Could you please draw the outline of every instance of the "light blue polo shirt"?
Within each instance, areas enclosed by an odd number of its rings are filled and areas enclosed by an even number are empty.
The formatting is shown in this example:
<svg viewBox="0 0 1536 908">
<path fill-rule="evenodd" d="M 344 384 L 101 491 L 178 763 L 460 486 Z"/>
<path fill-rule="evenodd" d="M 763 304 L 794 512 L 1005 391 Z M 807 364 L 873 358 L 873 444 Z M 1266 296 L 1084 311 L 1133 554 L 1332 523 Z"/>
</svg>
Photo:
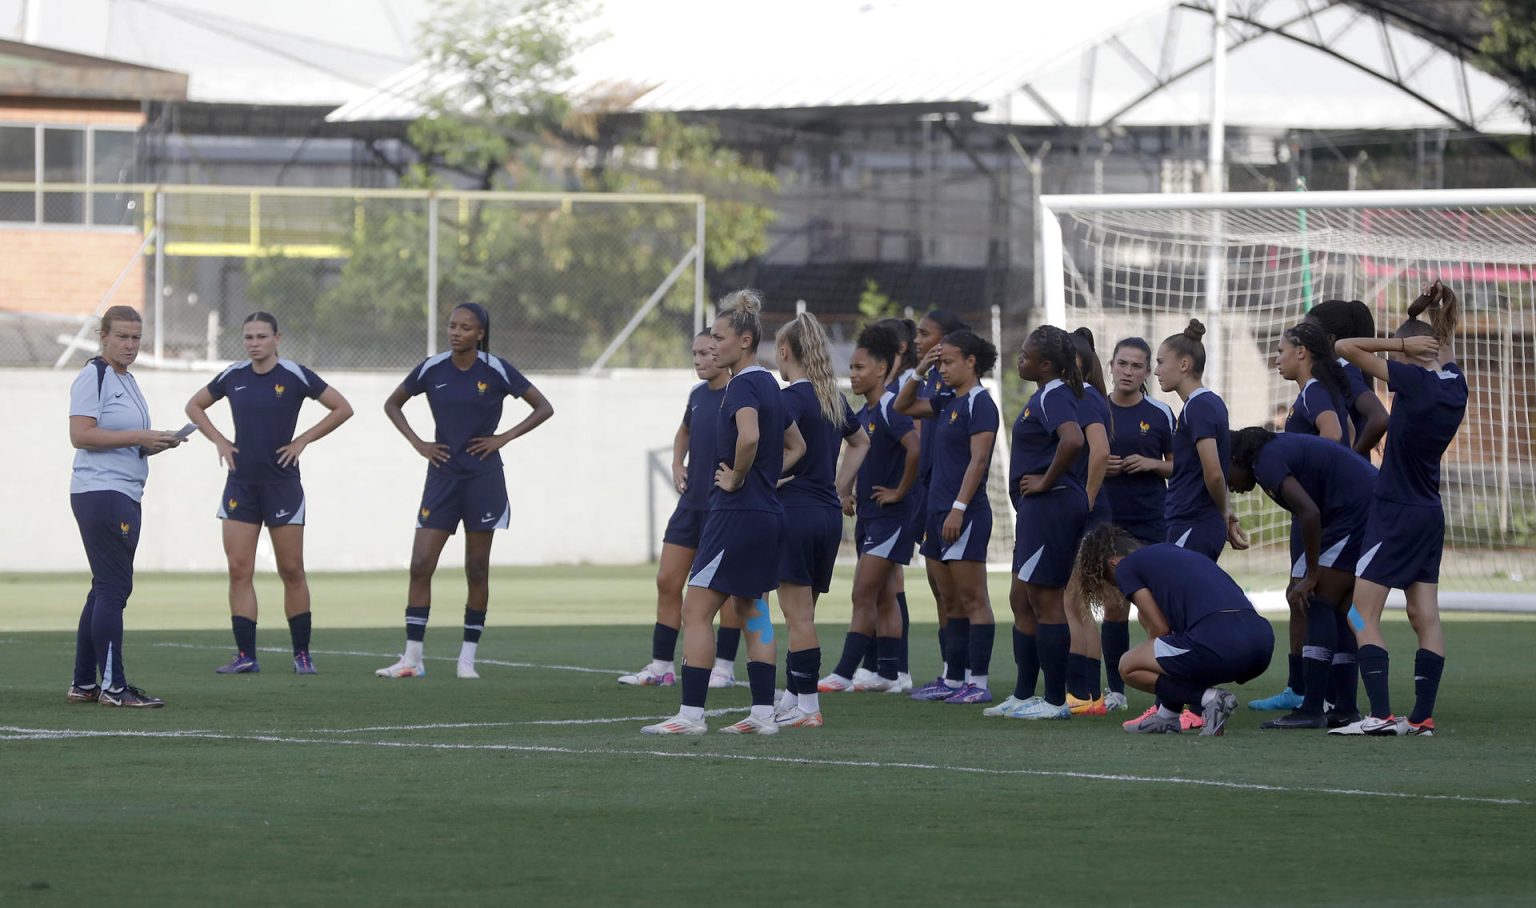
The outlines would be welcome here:
<svg viewBox="0 0 1536 908">
<path fill-rule="evenodd" d="M 73 382 L 70 393 L 70 416 L 92 417 L 102 429 L 137 431 L 151 427 L 148 406 L 132 375 L 128 373 L 119 374 L 99 356 L 87 363 Z M 102 451 L 77 450 L 74 458 L 70 494 L 97 491 L 116 491 L 140 501 L 149 470 L 147 457 L 141 455 L 137 445 Z"/>
</svg>

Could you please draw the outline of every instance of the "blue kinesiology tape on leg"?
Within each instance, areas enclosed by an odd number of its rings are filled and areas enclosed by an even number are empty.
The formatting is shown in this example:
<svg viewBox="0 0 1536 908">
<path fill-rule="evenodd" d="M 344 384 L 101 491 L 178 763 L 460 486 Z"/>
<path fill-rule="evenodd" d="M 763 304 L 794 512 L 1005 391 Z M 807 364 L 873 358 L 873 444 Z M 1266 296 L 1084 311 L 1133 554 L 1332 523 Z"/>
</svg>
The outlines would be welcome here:
<svg viewBox="0 0 1536 908">
<path fill-rule="evenodd" d="M 745 623 L 745 627 L 748 632 L 758 635 L 761 643 L 767 644 L 774 642 L 774 631 L 766 599 L 760 599 L 755 602 L 751 613 Z"/>
</svg>

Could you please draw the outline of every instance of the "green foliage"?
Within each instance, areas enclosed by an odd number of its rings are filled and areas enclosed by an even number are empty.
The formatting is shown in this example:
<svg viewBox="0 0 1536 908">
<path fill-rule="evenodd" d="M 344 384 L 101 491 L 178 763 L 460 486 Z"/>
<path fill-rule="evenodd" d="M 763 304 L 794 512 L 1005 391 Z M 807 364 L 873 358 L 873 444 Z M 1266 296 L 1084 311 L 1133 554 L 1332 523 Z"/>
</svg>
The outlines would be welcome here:
<svg viewBox="0 0 1536 908">
<path fill-rule="evenodd" d="M 1536 0 L 1483 0 L 1484 11 L 1488 15 L 1492 31 L 1482 42 L 1481 49 L 1488 62 L 1504 76 L 1513 80 L 1522 93 L 1521 104 L 1527 120 L 1536 124 Z"/>
<path fill-rule="evenodd" d="M 866 278 L 858 303 L 859 311 L 869 322 L 889 317 L 901 317 L 902 309 L 887 295 L 881 291 L 877 282 L 871 278 Z"/>
</svg>

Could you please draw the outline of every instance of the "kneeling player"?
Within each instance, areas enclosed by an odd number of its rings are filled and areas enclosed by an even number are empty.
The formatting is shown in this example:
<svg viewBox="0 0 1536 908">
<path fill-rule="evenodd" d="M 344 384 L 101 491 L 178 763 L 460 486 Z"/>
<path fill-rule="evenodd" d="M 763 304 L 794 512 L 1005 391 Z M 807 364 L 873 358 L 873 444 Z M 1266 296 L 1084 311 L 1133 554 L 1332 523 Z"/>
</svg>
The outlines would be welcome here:
<svg viewBox="0 0 1536 908">
<path fill-rule="evenodd" d="M 1150 640 L 1126 653 L 1120 664 L 1120 674 L 1130 686 L 1158 695 L 1159 709 L 1128 730 L 1133 733 L 1180 733 L 1180 713 L 1186 704 L 1200 704 L 1205 724 L 1200 735 L 1221 735 L 1238 699 L 1216 685 L 1232 681 L 1242 684 L 1262 674 L 1269 665 L 1275 640 L 1269 623 L 1258 615 L 1236 582 L 1207 557 L 1172 544 L 1145 545 L 1118 527 L 1100 526 L 1085 536 L 1078 555 L 1077 578 L 1086 600 L 1108 601 L 1121 594 L 1135 605 Z"/>
</svg>

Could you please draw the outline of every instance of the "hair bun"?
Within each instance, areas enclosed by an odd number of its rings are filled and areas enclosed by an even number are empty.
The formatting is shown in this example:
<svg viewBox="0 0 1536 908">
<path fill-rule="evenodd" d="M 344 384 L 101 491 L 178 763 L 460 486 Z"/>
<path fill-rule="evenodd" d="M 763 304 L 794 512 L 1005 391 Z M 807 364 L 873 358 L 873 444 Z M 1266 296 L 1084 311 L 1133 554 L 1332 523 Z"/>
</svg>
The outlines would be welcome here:
<svg viewBox="0 0 1536 908">
<path fill-rule="evenodd" d="M 763 300 L 760 292 L 754 289 L 747 288 L 728 293 L 724 301 L 725 307 L 735 311 L 756 314 L 760 313 L 763 307 Z"/>
<path fill-rule="evenodd" d="M 1187 326 L 1182 333 L 1184 337 L 1196 342 L 1200 342 L 1206 332 L 1205 326 L 1197 319 L 1192 318 Z"/>
</svg>

